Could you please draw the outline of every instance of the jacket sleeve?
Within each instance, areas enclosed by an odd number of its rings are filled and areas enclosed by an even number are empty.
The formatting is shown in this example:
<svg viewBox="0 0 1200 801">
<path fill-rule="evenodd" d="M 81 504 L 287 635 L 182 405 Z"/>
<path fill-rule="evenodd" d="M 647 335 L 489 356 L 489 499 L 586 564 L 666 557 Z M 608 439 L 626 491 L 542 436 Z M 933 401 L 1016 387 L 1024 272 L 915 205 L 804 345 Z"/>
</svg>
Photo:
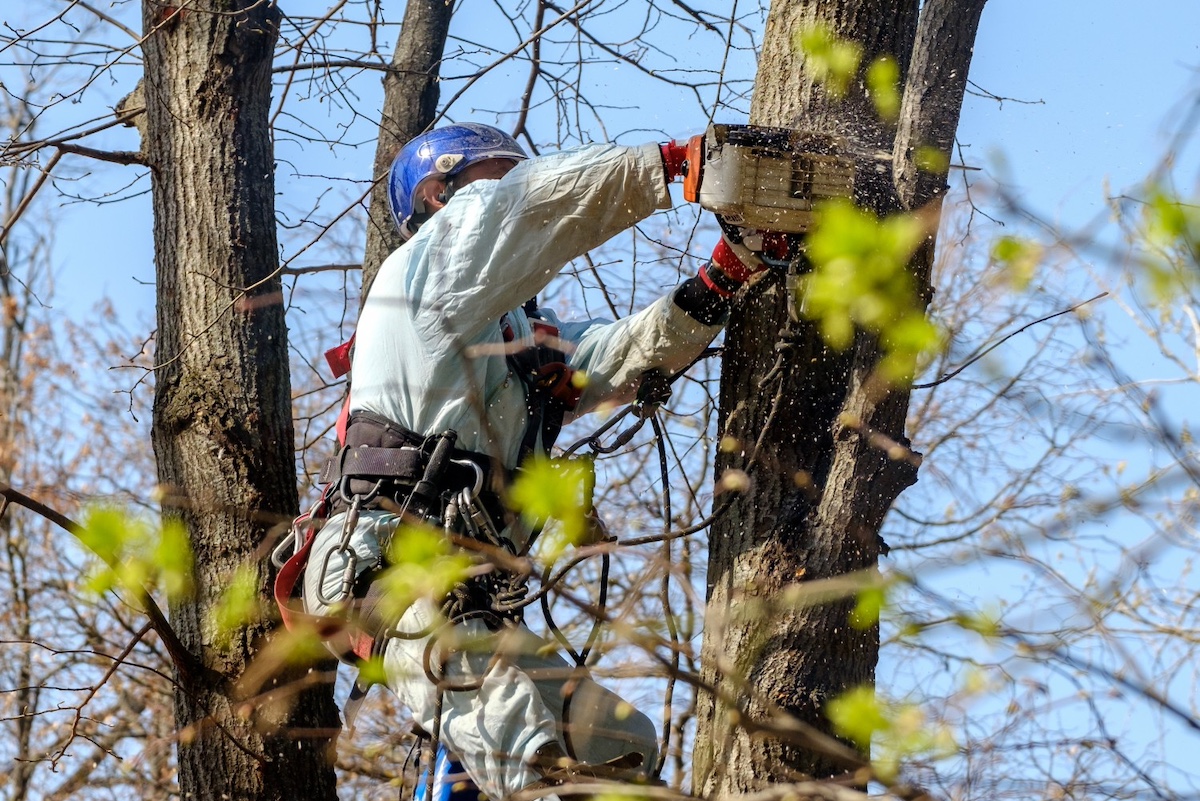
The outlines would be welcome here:
<svg viewBox="0 0 1200 801">
<path fill-rule="evenodd" d="M 540 292 L 569 261 L 593 249 L 658 209 L 671 207 L 658 145 L 635 146 L 591 145 L 522 162 L 502 179 L 476 181 L 461 189 L 399 252 L 407 262 L 405 296 L 418 301 L 417 316 L 425 313 L 427 325 L 441 328 L 447 319 L 455 321 L 456 335 L 469 340 L 480 326 L 493 325 L 500 315 Z"/>
<path fill-rule="evenodd" d="M 636 394 L 643 372 L 657 368 L 670 375 L 684 368 L 721 332 L 722 325 L 704 325 L 696 321 L 674 303 L 672 292 L 638 312 L 615 322 L 594 320 L 580 323 L 563 323 L 559 326 L 563 338 L 575 346 L 569 357 L 570 366 L 585 373 L 586 383 L 573 416 L 582 415 L 605 403 L 622 403 L 631 401 Z"/>
</svg>

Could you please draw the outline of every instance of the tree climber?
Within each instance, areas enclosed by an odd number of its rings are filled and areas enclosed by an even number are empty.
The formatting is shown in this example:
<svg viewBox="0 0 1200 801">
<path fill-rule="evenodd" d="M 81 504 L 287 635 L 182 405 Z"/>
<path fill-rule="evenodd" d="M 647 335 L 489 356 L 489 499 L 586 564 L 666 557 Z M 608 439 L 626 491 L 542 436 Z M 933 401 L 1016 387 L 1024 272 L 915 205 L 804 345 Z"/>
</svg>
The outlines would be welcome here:
<svg viewBox="0 0 1200 801">
<path fill-rule="evenodd" d="M 309 545 L 303 588 L 306 612 L 327 620 L 355 607 L 383 666 L 387 685 L 408 706 L 418 727 L 441 738 L 485 794 L 496 800 L 540 780 L 555 767 L 613 764 L 630 776 L 653 770 L 657 732 L 650 720 L 555 654 L 496 598 L 520 587 L 497 587 L 499 571 L 470 579 L 445 598 L 421 598 L 392 620 L 371 620 L 373 580 L 385 566 L 387 542 L 405 514 L 419 510 L 436 524 L 447 516 L 447 505 L 461 502 L 488 516 L 483 528 L 504 533 L 497 541 L 521 554 L 529 533 L 506 523 L 496 491 L 528 455 L 548 452 L 563 422 L 607 403 L 631 400 L 648 370 L 670 373 L 684 368 L 716 337 L 728 313 L 729 298 L 751 274 L 765 267 L 754 253 L 723 238 L 698 274 L 641 311 L 619 321 L 563 322 L 531 301 L 568 263 L 654 212 L 672 206 L 667 184 L 687 170 L 685 146 L 674 142 L 628 147 L 600 143 L 531 159 L 511 136 L 487 125 L 457 124 L 426 132 L 401 148 L 391 169 L 389 191 L 393 216 L 406 242 L 385 260 L 366 297 L 354 339 L 353 379 L 342 449 L 330 475 L 328 518 Z M 446 619 L 453 622 L 454 641 L 432 632 Z M 429 673 L 432 663 L 450 688 L 439 690 Z M 348 637 L 337 649 L 362 653 Z M 569 724 L 564 725 L 564 697 L 570 694 Z"/>
</svg>

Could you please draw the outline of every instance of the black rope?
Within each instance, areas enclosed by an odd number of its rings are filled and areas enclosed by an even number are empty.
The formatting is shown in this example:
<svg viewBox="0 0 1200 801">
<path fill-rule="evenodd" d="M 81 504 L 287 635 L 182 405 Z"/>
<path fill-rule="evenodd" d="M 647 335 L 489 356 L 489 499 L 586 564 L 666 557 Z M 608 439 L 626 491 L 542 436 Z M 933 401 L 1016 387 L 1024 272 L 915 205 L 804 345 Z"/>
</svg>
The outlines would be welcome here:
<svg viewBox="0 0 1200 801">
<path fill-rule="evenodd" d="M 652 775 L 657 779 L 664 769 L 669 752 L 674 688 L 679 667 L 679 648 L 671 647 L 671 669 L 668 673 L 663 702 L 663 726 L 660 750 Z M 672 526 L 673 515 L 669 481 L 669 473 L 664 432 L 656 414 L 650 418 L 656 439 L 663 492 L 663 534 L 669 534 Z M 679 634 L 672 611 L 670 597 L 672 554 L 672 540 L 665 536 L 662 543 L 664 564 L 661 589 L 665 623 L 673 646 L 679 645 Z"/>
</svg>

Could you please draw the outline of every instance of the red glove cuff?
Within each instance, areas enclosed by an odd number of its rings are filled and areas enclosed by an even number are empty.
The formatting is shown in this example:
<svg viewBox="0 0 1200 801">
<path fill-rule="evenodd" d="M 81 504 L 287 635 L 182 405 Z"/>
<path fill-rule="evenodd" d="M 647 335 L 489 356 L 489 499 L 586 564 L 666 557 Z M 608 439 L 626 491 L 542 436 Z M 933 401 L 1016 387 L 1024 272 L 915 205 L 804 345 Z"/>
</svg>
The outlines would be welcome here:
<svg viewBox="0 0 1200 801">
<path fill-rule="evenodd" d="M 743 283 L 753 274 L 760 271 L 765 266 L 760 263 L 752 267 L 745 264 L 737 255 L 726 240 L 722 238 L 713 251 L 711 262 L 730 278 L 739 283 Z"/>
<path fill-rule="evenodd" d="M 684 174 L 684 168 L 687 161 L 687 143 L 680 144 L 673 140 L 660 145 L 666 178 L 668 182 L 675 180 Z"/>
</svg>

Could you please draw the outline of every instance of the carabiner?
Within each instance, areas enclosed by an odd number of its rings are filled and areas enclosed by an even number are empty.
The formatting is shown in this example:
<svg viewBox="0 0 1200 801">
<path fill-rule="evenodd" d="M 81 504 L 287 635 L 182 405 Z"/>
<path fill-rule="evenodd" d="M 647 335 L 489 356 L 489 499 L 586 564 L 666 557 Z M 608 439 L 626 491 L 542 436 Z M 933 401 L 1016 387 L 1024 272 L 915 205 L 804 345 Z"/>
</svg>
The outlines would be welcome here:
<svg viewBox="0 0 1200 801">
<path fill-rule="evenodd" d="M 296 527 L 293 523 L 288 532 L 273 549 L 270 557 L 272 565 L 277 569 L 282 569 L 290 558 L 298 549 L 294 547 L 294 543 L 299 541 Z M 290 549 L 291 553 L 284 553 Z"/>
<path fill-rule="evenodd" d="M 474 460 L 458 459 L 451 459 L 452 463 L 473 468 L 475 473 L 475 480 L 469 496 L 473 500 L 477 498 L 482 490 L 484 481 L 484 474 L 482 469 Z"/>
<path fill-rule="evenodd" d="M 317 600 L 325 606 L 333 606 L 350 597 L 352 593 L 357 571 L 358 555 L 349 544 L 360 517 L 360 509 L 364 496 L 354 495 L 350 501 L 350 506 L 343 524 L 342 536 L 338 546 L 326 553 L 323 559 L 316 590 Z M 323 587 L 324 580 L 329 571 L 330 561 L 334 554 L 341 554 L 346 561 L 342 574 L 337 597 L 330 598 L 325 595 Z M 378 484 L 374 492 L 379 490 Z"/>
</svg>

